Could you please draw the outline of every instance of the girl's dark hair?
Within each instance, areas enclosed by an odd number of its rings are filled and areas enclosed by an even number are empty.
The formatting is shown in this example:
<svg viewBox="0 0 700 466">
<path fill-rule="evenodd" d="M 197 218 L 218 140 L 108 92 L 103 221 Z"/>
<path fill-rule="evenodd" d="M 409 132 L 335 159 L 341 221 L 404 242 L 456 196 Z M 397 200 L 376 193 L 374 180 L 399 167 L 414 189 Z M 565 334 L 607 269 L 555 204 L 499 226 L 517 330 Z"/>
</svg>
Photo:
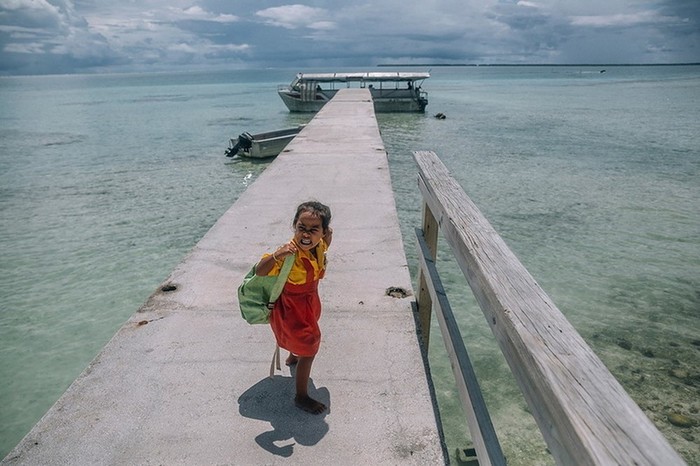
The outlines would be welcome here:
<svg viewBox="0 0 700 466">
<path fill-rule="evenodd" d="M 302 203 L 298 206 L 296 214 L 293 221 L 293 226 L 297 226 L 296 225 L 300 216 L 303 212 L 308 212 L 321 219 L 323 231 L 326 231 L 330 224 L 331 218 L 331 211 L 329 207 L 319 202 L 312 201 Z"/>
</svg>

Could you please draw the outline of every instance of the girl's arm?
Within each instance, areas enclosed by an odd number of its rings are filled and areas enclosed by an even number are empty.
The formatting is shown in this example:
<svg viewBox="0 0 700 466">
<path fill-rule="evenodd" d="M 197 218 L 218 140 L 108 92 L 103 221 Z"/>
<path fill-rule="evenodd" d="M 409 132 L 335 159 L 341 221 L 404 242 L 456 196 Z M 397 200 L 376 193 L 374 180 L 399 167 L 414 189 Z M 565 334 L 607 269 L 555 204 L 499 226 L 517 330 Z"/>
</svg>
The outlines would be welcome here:
<svg viewBox="0 0 700 466">
<path fill-rule="evenodd" d="M 275 265 L 276 261 L 284 260 L 288 256 L 297 253 L 297 248 L 293 241 L 291 241 L 281 246 L 270 255 L 262 258 L 256 267 L 256 275 L 260 276 L 264 276 L 268 275 Z"/>
</svg>

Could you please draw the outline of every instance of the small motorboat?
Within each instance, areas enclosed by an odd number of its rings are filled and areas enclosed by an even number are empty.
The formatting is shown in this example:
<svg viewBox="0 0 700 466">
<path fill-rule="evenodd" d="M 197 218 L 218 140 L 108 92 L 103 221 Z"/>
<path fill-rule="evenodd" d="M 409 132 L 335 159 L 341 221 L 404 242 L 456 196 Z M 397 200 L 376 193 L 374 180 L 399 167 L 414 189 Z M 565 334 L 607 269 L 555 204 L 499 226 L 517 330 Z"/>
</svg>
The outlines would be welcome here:
<svg viewBox="0 0 700 466">
<path fill-rule="evenodd" d="M 229 147 L 225 152 L 226 157 L 232 157 L 236 155 L 243 157 L 261 159 L 273 157 L 277 156 L 298 133 L 302 130 L 305 125 L 300 125 L 295 127 L 254 134 L 247 132 L 242 133 L 236 138 L 230 139 Z"/>
</svg>

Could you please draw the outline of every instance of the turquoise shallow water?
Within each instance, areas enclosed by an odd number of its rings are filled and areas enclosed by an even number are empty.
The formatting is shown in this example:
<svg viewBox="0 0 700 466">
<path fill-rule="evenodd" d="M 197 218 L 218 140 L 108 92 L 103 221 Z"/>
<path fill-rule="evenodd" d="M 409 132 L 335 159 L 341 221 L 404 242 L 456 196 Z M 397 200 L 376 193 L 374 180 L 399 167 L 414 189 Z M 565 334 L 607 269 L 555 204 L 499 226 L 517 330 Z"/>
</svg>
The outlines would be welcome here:
<svg viewBox="0 0 700 466">
<path fill-rule="evenodd" d="M 415 272 L 413 228 L 419 224 L 420 203 L 411 151 L 434 150 L 537 280 L 633 397 L 690 464 L 698 464 L 700 430 L 672 427 L 666 415 L 676 411 L 698 419 L 700 379 L 700 154 L 700 67 L 607 67 L 605 74 L 592 67 L 472 67 L 434 69 L 425 86 L 430 99 L 427 115 L 379 115 L 380 128 L 387 147 L 409 263 Z M 222 155 L 229 138 L 243 131 L 260 131 L 304 123 L 310 116 L 289 114 L 275 93 L 276 85 L 290 81 L 296 69 L 235 72 L 0 78 L 0 457 L 10 450 L 52 404 L 127 319 L 267 164 L 231 161 Z M 484 320 L 448 251 L 441 249 L 439 264 L 497 426 L 511 464 L 550 464 L 549 459 Z M 431 343 L 431 363 L 450 450 L 467 444 L 450 372 L 436 333 Z M 439 111 L 448 115 L 444 121 L 430 117 Z"/>
</svg>

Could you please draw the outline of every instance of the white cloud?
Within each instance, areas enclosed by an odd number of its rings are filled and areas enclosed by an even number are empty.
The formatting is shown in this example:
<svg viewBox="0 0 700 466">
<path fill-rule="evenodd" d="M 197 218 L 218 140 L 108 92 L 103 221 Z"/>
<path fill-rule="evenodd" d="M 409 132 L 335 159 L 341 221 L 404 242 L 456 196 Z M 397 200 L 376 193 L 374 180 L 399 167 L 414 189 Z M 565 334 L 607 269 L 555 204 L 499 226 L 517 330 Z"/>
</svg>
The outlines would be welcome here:
<svg viewBox="0 0 700 466">
<path fill-rule="evenodd" d="M 7 44 L 3 49 L 4 52 L 24 54 L 40 54 L 44 53 L 44 44 L 37 42 L 26 42 L 22 43 L 17 43 Z"/>
<path fill-rule="evenodd" d="M 62 22 L 64 16 L 58 8 L 44 0 L 0 0 L 0 18 L 4 16 L 11 16 L 12 20 L 15 24 L 30 27 L 58 27 Z"/>
<path fill-rule="evenodd" d="M 221 45 L 209 45 L 209 51 L 218 53 L 223 52 L 245 52 L 250 50 L 251 46 L 248 44 L 225 44 Z"/>
<path fill-rule="evenodd" d="M 49 10 L 53 11 L 57 13 L 58 9 L 50 3 L 44 0 L 0 0 L 0 7 L 4 10 L 36 10 L 40 11 L 45 10 Z"/>
<path fill-rule="evenodd" d="M 519 6 L 522 6 L 532 8 L 540 8 L 540 5 L 537 3 L 529 1 L 522 0 L 515 3 Z"/>
<path fill-rule="evenodd" d="M 171 11 L 175 13 L 175 16 L 183 19 L 187 19 L 227 23 L 239 21 L 238 16 L 227 14 L 215 14 L 207 11 L 198 6 L 192 6 L 183 10 L 171 8 Z"/>
<path fill-rule="evenodd" d="M 660 17 L 656 12 L 648 11 L 638 12 L 640 13 L 624 14 L 600 15 L 578 16 L 571 16 L 571 24 L 578 26 L 605 27 L 616 27 L 620 26 L 624 27 L 645 24 L 650 24 L 670 21 L 670 18 Z"/>
<path fill-rule="evenodd" d="M 307 26 L 310 30 L 311 29 L 322 31 L 325 31 L 332 30 L 336 28 L 336 24 L 334 22 L 330 21 L 317 21 L 319 22 L 312 23 Z"/>
<path fill-rule="evenodd" d="M 194 54 L 198 50 L 191 45 L 186 43 L 179 43 L 177 44 L 173 44 L 168 46 L 167 49 L 172 51 L 179 52 L 184 52 Z"/>
<path fill-rule="evenodd" d="M 299 4 L 294 4 L 264 9 L 256 12 L 256 15 L 264 19 L 267 24 L 284 28 L 289 29 L 307 28 L 328 30 L 334 28 L 334 23 L 327 20 L 329 14 L 323 9 L 310 7 Z"/>
</svg>

